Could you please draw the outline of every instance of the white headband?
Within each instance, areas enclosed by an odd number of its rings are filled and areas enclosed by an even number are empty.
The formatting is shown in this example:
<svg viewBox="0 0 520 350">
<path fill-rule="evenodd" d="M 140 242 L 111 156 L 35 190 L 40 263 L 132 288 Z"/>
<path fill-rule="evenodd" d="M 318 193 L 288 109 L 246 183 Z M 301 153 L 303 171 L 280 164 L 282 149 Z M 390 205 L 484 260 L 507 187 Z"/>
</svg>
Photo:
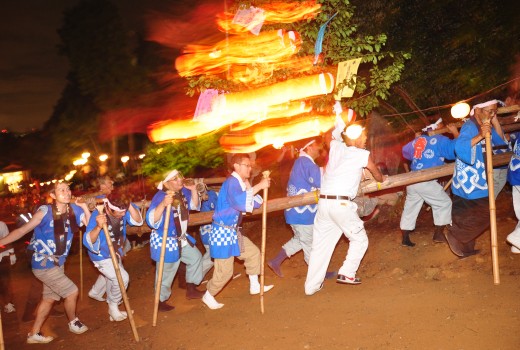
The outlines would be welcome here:
<svg viewBox="0 0 520 350">
<path fill-rule="evenodd" d="M 158 184 L 157 189 L 162 190 L 163 188 L 163 184 L 167 182 L 179 174 L 179 171 L 177 170 L 173 170 L 167 175 L 165 179 Z"/>
<path fill-rule="evenodd" d="M 302 156 L 302 153 L 305 154 L 305 149 L 312 144 L 315 143 L 315 139 L 314 139 L 310 141 L 302 147 L 299 151 L 299 156 Z"/>
<path fill-rule="evenodd" d="M 118 207 L 113 205 L 107 198 L 103 198 L 103 201 L 107 207 L 108 206 L 111 210 L 118 212 L 125 212 L 126 210 L 127 209 L 122 209 Z"/>
<path fill-rule="evenodd" d="M 439 124 L 442 123 L 442 118 L 440 118 L 434 123 L 429 125 L 422 129 L 423 133 L 424 132 L 432 131 L 437 129 Z"/>
<path fill-rule="evenodd" d="M 506 105 L 502 101 L 494 99 L 483 103 L 477 104 L 473 106 L 470 112 L 470 116 L 473 116 L 474 114 L 474 110 L 477 108 L 483 108 L 492 105 L 496 104 L 500 104 L 502 106 Z"/>
</svg>

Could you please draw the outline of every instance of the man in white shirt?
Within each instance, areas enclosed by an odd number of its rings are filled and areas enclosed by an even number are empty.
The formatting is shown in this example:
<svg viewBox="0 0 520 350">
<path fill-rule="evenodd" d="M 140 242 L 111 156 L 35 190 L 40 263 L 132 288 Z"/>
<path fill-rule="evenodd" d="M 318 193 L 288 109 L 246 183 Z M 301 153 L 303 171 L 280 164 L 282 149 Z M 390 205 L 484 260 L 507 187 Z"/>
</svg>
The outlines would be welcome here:
<svg viewBox="0 0 520 350">
<path fill-rule="evenodd" d="M 370 152 L 364 149 L 366 144 L 366 134 L 363 130 L 357 139 L 350 139 L 345 132 L 345 122 L 337 115 L 330 148 L 329 159 L 321 183 L 321 188 L 317 214 L 314 222 L 313 235 L 313 241 L 305 287 L 306 295 L 312 295 L 321 289 L 332 254 L 342 233 L 350 240 L 349 249 L 345 260 L 339 272 L 336 282 L 346 284 L 360 284 L 361 280 L 355 276 L 360 263 L 368 247 L 368 238 L 362 221 L 357 212 L 357 206 L 353 201 L 357 194 L 362 175 L 363 168 L 367 168 L 373 175 L 376 181 L 383 182 L 384 178 L 371 157 Z"/>
</svg>

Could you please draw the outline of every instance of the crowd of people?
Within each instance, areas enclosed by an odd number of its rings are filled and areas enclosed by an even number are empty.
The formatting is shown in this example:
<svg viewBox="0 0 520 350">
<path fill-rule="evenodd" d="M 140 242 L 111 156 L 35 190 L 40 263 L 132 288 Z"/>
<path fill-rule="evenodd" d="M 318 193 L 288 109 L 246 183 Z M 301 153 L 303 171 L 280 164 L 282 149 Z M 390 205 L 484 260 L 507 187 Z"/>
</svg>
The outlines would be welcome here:
<svg viewBox="0 0 520 350">
<path fill-rule="evenodd" d="M 272 178 L 267 174 L 253 182 L 255 159 L 248 154 L 235 154 L 229 158 L 229 175 L 218 191 L 210 190 L 203 184 L 187 181 L 181 172 L 173 168 L 157 186 L 156 191 L 145 214 L 128 196 L 114 196 L 112 178 L 105 176 L 98 179 L 99 193 L 89 199 L 73 198 L 68 183 L 55 183 L 49 195 L 53 202 L 40 205 L 25 224 L 9 233 L 0 225 L 1 301 L 5 313 L 15 309 L 8 286 L 7 270 L 16 261 L 10 244 L 34 231 L 28 248 L 32 253 L 31 267 L 34 275 L 43 287 L 33 326 L 27 336 L 27 343 L 49 343 L 54 339 L 41 333 L 41 327 L 53 310 L 54 303 L 63 300 L 69 331 L 80 335 L 89 329 L 76 314 L 78 287 L 65 273 L 64 267 L 75 233 L 84 225 L 83 244 L 86 248 L 90 259 L 100 274 L 88 294 L 90 298 L 108 304 L 108 320 L 117 322 L 125 320 L 131 310 L 123 311 L 118 308 L 131 277 L 123 265 L 127 227 L 146 224 L 150 229 L 150 257 L 156 263 L 155 284 L 159 297 L 158 312 L 170 312 L 175 309 L 171 302 L 173 280 L 177 276 L 185 282 L 186 299 L 199 299 L 212 311 L 225 306 L 216 299 L 218 295 L 234 277 L 234 258 L 244 261 L 245 273 L 249 276 L 249 295 L 260 295 L 261 252 L 244 229 L 242 219 L 264 203 L 260 193 L 271 186 Z M 283 278 L 281 264 L 302 250 L 308 270 L 304 286 L 306 295 L 313 295 L 323 288 L 325 279 L 335 278 L 337 283 L 348 285 L 362 284 L 357 272 L 369 244 L 363 218 L 376 210 L 374 205 L 364 206 L 360 185 L 367 169 L 379 189 L 387 180 L 366 148 L 367 135 L 364 129 L 356 136 L 347 134 L 347 124 L 338 113 L 334 129 L 326 137 L 303 140 L 287 180 L 287 197 L 316 192 L 316 203 L 285 209 L 285 218 L 295 234 L 267 263 L 277 277 Z M 411 162 L 411 171 L 424 170 L 454 159 L 455 167 L 451 188 L 453 200 L 436 180 L 409 185 L 400 225 L 403 247 L 414 247 L 410 237 L 424 202 L 431 206 L 434 219 L 433 241 L 447 246 L 457 257 L 464 258 L 477 254 L 474 241 L 489 227 L 488 202 L 488 181 L 485 175 L 484 147 L 485 135 L 490 133 L 493 146 L 506 146 L 518 138 L 517 134 L 506 137 L 497 118 L 498 100 L 491 100 L 474 105 L 469 119 L 459 131 L 453 126 L 447 126 L 453 138 L 420 133 L 403 147 L 403 157 Z M 516 214 L 520 220 L 520 148 L 516 144 L 506 178 L 513 187 L 513 200 Z M 188 232 L 188 219 L 192 211 L 213 211 L 212 223 L 200 226 L 200 237 L 205 250 L 204 255 L 197 246 L 196 238 Z M 327 271 L 333 252 L 342 234 L 349 240 L 349 248 L 342 266 L 336 271 Z M 507 238 L 514 252 L 520 252 L 520 224 Z M 326 166 L 320 167 L 315 160 L 324 154 L 325 149 L 327 157 Z M 274 285 L 263 285 L 263 293 L 271 290 Z M 199 290 L 205 277 L 208 282 L 204 290 Z M 116 257 L 111 256 L 110 245 L 115 249 Z M 123 285 L 117 280 L 120 273 Z"/>
</svg>

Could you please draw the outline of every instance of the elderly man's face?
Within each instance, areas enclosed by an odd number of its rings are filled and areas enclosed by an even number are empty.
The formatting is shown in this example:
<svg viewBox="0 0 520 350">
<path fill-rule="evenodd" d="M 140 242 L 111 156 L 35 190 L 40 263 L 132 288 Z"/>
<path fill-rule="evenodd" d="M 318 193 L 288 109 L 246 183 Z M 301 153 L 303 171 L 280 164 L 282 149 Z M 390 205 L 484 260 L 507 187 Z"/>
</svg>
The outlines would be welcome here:
<svg viewBox="0 0 520 350">
<path fill-rule="evenodd" d="M 479 124 L 481 124 L 487 121 L 491 122 L 491 121 L 497 114 L 497 108 L 498 108 L 497 104 L 492 104 L 494 105 L 490 105 L 483 108 L 476 108 L 475 111 L 476 120 L 477 120 Z"/>
<path fill-rule="evenodd" d="M 109 178 L 108 177 L 103 181 L 105 182 L 100 183 L 100 189 L 103 193 L 108 194 L 110 194 L 113 190 L 114 186 L 113 185 L 114 182 Z"/>
<path fill-rule="evenodd" d="M 182 175 L 178 174 L 171 179 L 169 181 L 165 182 L 165 187 L 169 190 L 177 192 L 181 190 L 183 187 L 184 183 L 184 179 Z"/>
</svg>

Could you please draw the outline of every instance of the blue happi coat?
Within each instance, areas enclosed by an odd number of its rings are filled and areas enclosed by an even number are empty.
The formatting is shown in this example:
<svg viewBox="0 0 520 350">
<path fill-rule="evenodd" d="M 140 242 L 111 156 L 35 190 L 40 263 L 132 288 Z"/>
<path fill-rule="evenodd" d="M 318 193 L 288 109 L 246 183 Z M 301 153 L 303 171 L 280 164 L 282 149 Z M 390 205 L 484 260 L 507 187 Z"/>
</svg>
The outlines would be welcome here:
<svg viewBox="0 0 520 350">
<path fill-rule="evenodd" d="M 461 128 L 459 137 L 455 141 L 455 146 L 456 160 L 452 186 L 452 193 L 466 199 L 476 199 L 488 197 L 488 190 L 483 151 L 485 148 L 485 138 L 472 147 L 471 144 L 471 139 L 480 134 L 479 130 L 476 123 L 470 119 Z M 492 128 L 491 138 L 492 146 L 503 146 L 508 144 L 497 134 L 497 132 Z"/>
<path fill-rule="evenodd" d="M 520 138 L 520 132 L 510 133 L 511 144 L 515 146 L 513 146 L 513 155 L 509 163 L 508 170 L 507 179 L 511 186 L 516 186 L 520 185 L 520 146 L 518 141 Z"/>
<path fill-rule="evenodd" d="M 216 207 L 218 199 L 218 193 L 212 190 L 207 190 L 208 199 L 201 202 L 201 207 L 200 211 L 203 212 L 214 211 Z M 212 230 L 212 224 L 208 224 L 200 226 L 200 233 L 202 242 L 205 246 L 209 245 L 209 235 Z"/>
<path fill-rule="evenodd" d="M 92 243 L 89 237 L 89 233 L 97 226 L 96 218 L 99 214 L 99 210 L 95 209 L 91 216 L 83 238 L 83 245 L 88 249 L 88 253 L 91 261 L 99 261 L 109 259 L 111 258 L 107 241 L 103 229 L 101 229 L 97 240 Z M 133 220 L 128 209 L 125 214 L 121 219 L 121 223 L 120 223 L 122 230 L 118 244 L 119 248 L 116 252 L 122 257 L 124 254 L 123 248 L 126 237 L 126 227 L 128 224 L 132 226 L 141 226 L 144 221 L 137 222 Z M 130 204 L 139 212 L 140 210 L 138 206 L 133 203 Z M 107 229 L 111 230 L 109 221 L 107 223 Z M 111 243 L 115 244 L 116 243 L 113 238 Z"/>
<path fill-rule="evenodd" d="M 240 256 L 240 250 L 238 242 L 237 228 L 239 217 L 242 212 L 250 213 L 255 208 L 259 208 L 263 202 L 262 198 L 258 195 L 254 196 L 252 189 L 246 189 L 246 185 L 237 173 L 233 172 L 224 182 L 219 193 L 217 204 L 213 217 L 212 230 L 209 241 L 210 247 L 210 254 L 212 258 L 218 258 L 225 259 L 234 256 Z"/>
<path fill-rule="evenodd" d="M 402 149 L 402 154 L 404 158 L 411 161 L 411 170 L 414 171 L 426 169 L 433 167 L 444 165 L 446 160 L 451 160 L 455 159 L 455 141 L 445 136 L 441 135 L 427 136 L 429 135 L 422 135 L 407 143 Z"/>
<path fill-rule="evenodd" d="M 166 195 L 166 191 L 159 190 L 153 197 L 149 208 L 146 214 L 146 221 L 148 225 L 152 230 L 150 237 L 151 259 L 157 262 L 160 260 L 160 255 L 163 238 L 162 239 L 165 224 L 166 208 L 164 211 L 158 222 L 154 222 L 154 215 L 155 209 L 163 200 Z M 172 205 L 171 210 L 167 236 L 167 241 L 164 262 L 167 263 L 173 263 L 179 260 L 180 256 L 179 251 L 179 245 L 178 238 L 181 236 L 182 232 L 177 232 L 174 220 L 178 215 L 179 210 Z M 194 210 L 199 210 L 198 206 L 192 206 L 191 201 L 191 191 L 183 187 L 181 190 L 184 195 L 186 201 L 189 209 Z"/>
<path fill-rule="evenodd" d="M 56 251 L 55 237 L 54 232 L 54 223 L 51 205 L 42 205 L 37 209 L 43 211 L 44 216 L 41 222 L 34 229 L 33 236 L 27 249 L 33 251 L 32 259 L 31 261 L 32 269 L 48 269 L 56 266 L 54 262 L 49 257 L 54 255 Z M 67 239 L 65 252 L 61 255 L 56 257 L 58 266 L 63 266 L 69 253 L 73 237 L 73 234 L 70 229 L 70 225 L 65 225 L 66 241 Z M 83 209 L 72 203 L 70 205 L 74 215 L 70 217 L 75 219 L 78 227 L 82 226 L 82 221 L 85 215 Z"/>
<path fill-rule="evenodd" d="M 287 196 L 295 196 L 314 191 L 319 189 L 321 185 L 321 171 L 312 158 L 303 151 L 300 156 L 295 162 L 291 171 L 287 188 Z M 312 225 L 317 211 L 317 204 L 308 204 L 310 205 L 289 208 L 284 211 L 287 224 L 304 225 Z"/>
</svg>

